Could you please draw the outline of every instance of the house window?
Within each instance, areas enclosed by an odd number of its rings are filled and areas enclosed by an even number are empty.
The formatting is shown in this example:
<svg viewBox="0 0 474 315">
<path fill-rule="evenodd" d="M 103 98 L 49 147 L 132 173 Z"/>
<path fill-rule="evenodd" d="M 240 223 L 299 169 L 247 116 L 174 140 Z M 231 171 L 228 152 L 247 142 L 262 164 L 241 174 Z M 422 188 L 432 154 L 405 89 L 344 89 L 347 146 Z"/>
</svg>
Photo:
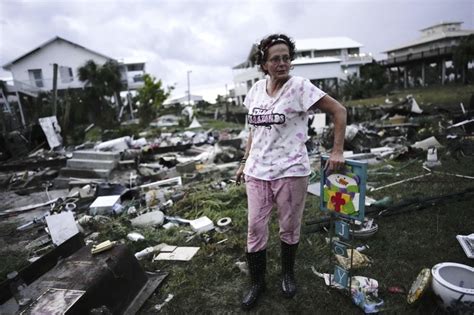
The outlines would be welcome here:
<svg viewBox="0 0 474 315">
<path fill-rule="evenodd" d="M 299 52 L 296 54 L 297 58 L 311 58 L 311 51 L 303 51 Z"/>
<path fill-rule="evenodd" d="M 141 74 L 137 74 L 133 76 L 133 82 L 144 82 L 144 76 Z"/>
<path fill-rule="evenodd" d="M 335 49 L 333 50 L 319 50 L 314 52 L 316 58 L 317 57 L 327 57 L 340 56 L 341 54 L 341 50 Z"/>
<path fill-rule="evenodd" d="M 43 80 L 42 69 L 30 69 L 32 70 L 28 70 L 30 81 L 33 83 L 31 84 L 39 88 L 43 88 L 44 86 Z"/>
<path fill-rule="evenodd" d="M 351 55 L 359 54 L 359 48 L 349 48 L 348 50 L 348 54 Z"/>
<path fill-rule="evenodd" d="M 61 66 L 60 65 L 59 70 L 61 81 L 63 83 L 68 83 L 73 81 L 73 72 L 71 67 Z"/>
</svg>

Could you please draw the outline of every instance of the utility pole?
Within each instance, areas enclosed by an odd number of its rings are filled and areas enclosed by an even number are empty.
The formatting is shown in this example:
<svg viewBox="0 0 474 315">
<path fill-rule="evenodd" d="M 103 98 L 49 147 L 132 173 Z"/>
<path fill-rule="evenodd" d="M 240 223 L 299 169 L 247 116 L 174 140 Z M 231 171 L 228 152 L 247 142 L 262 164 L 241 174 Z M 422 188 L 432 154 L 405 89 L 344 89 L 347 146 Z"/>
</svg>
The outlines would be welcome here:
<svg viewBox="0 0 474 315">
<path fill-rule="evenodd" d="M 187 72 L 187 78 L 188 94 L 188 105 L 191 105 L 191 99 L 190 82 L 190 73 L 193 71 L 189 70 Z"/>
<path fill-rule="evenodd" d="M 225 120 L 228 121 L 229 121 L 229 98 L 230 100 L 228 92 L 227 84 L 225 84 L 225 89 L 226 93 L 225 98 Z"/>
</svg>

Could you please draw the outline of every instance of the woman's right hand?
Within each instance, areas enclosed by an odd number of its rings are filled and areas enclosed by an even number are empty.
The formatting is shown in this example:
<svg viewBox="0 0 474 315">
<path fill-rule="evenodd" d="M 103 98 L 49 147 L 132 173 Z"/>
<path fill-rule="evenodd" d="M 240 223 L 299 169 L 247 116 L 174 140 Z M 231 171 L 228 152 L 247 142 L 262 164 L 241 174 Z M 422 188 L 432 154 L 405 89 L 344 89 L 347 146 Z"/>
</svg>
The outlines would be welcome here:
<svg viewBox="0 0 474 315">
<path fill-rule="evenodd" d="M 237 185 L 239 185 L 243 182 L 245 182 L 244 175 L 243 171 L 244 171 L 245 164 L 240 164 L 240 165 L 236 173 L 236 177 L 235 180 Z"/>
</svg>

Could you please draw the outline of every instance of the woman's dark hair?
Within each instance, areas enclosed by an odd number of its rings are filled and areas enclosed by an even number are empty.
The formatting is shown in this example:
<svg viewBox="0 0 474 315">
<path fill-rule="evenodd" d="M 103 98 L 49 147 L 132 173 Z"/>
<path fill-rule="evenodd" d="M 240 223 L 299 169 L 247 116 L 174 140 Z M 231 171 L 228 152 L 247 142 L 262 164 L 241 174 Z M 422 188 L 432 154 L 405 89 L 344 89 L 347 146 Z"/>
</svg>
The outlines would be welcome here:
<svg viewBox="0 0 474 315">
<path fill-rule="evenodd" d="M 260 41 L 260 42 L 257 46 L 257 50 L 254 57 L 255 64 L 259 65 L 262 72 L 269 74 L 263 68 L 263 64 L 267 61 L 268 55 L 268 49 L 273 46 L 277 44 L 285 44 L 288 46 L 289 50 L 290 59 L 294 61 L 296 53 L 295 43 L 291 38 L 284 34 L 271 34 Z"/>
</svg>

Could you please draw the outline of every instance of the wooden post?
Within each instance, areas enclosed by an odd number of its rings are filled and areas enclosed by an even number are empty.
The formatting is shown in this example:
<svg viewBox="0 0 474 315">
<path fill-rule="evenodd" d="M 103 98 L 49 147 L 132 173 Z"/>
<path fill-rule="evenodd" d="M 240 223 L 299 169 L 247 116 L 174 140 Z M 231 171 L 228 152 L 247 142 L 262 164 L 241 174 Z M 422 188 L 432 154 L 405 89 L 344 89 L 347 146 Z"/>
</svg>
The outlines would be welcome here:
<svg viewBox="0 0 474 315">
<path fill-rule="evenodd" d="M 403 69 L 404 75 L 404 88 L 406 89 L 408 86 L 408 70 L 406 64 Z"/>
<path fill-rule="evenodd" d="M 18 100 L 19 109 L 21 118 L 21 121 L 24 128 L 26 125 L 26 124 L 23 112 L 20 96 L 18 92 L 19 91 L 16 91 L 16 95 Z"/>
<path fill-rule="evenodd" d="M 71 105 L 71 96 L 69 92 L 69 89 L 67 89 L 65 93 L 66 95 L 65 99 L 66 101 L 64 113 L 62 122 L 62 126 L 63 130 L 66 134 L 69 133 L 68 131 L 70 119 Z"/>
<path fill-rule="evenodd" d="M 443 85 L 445 84 L 446 70 L 445 60 L 443 58 L 441 61 L 441 84 Z"/>
<path fill-rule="evenodd" d="M 397 87 L 401 87 L 401 79 L 400 68 L 401 67 L 397 66 Z"/>
<path fill-rule="evenodd" d="M 53 101 L 53 116 L 56 116 L 57 114 L 57 80 L 58 68 L 58 64 L 54 63 L 53 66 L 53 97 L 52 95 Z"/>
<path fill-rule="evenodd" d="M 426 85 L 425 80 L 425 64 L 426 63 L 422 62 L 421 69 L 421 73 L 422 79 L 421 77 L 422 83 L 421 82 L 422 86 L 425 86 Z"/>
</svg>

